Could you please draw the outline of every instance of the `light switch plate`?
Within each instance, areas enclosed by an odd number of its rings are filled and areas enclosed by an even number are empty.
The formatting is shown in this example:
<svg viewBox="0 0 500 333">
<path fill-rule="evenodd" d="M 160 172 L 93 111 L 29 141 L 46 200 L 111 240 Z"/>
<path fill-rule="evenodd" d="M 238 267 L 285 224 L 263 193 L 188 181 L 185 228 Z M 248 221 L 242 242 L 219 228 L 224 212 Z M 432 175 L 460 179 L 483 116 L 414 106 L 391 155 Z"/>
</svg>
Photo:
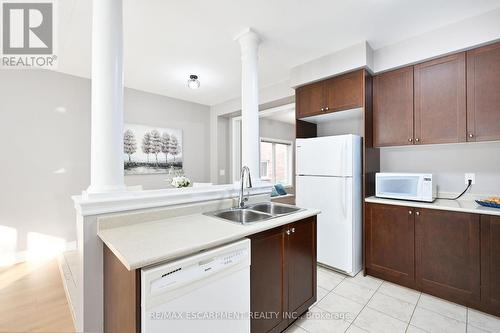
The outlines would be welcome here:
<svg viewBox="0 0 500 333">
<path fill-rule="evenodd" d="M 468 185 L 468 181 L 470 180 L 472 181 L 471 184 L 475 184 L 475 173 L 465 173 L 465 185 Z"/>
</svg>

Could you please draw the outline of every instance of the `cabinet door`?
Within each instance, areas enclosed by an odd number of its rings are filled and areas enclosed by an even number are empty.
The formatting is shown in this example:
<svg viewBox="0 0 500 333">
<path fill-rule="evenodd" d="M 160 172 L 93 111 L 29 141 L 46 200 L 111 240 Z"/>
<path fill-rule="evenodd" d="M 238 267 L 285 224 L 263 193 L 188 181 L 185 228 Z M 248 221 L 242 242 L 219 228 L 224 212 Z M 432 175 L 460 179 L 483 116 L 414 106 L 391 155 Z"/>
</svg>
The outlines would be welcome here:
<svg viewBox="0 0 500 333">
<path fill-rule="evenodd" d="M 251 333 L 259 333 L 279 331 L 285 328 L 287 324 L 284 319 L 284 314 L 287 310 L 288 301 L 287 296 L 286 280 L 284 254 L 286 243 L 285 234 L 281 228 L 277 228 L 257 235 L 251 238 L 251 312 L 261 314 L 270 313 L 277 314 L 266 318 L 263 317 L 259 318 L 256 317 L 251 319 Z"/>
<path fill-rule="evenodd" d="M 494 216 L 487 216 L 483 215 L 481 219 L 481 283 L 482 287 L 481 294 L 482 303 L 490 312 L 500 317 L 500 232 L 500 217 Z"/>
<path fill-rule="evenodd" d="M 416 209 L 415 228 L 415 235 L 416 279 L 417 287 L 422 291 L 457 302 L 464 304 L 473 304 L 478 302 L 480 297 L 480 254 L 479 215 L 436 210 Z"/>
<path fill-rule="evenodd" d="M 297 119 L 320 114 L 324 112 L 322 110 L 325 104 L 324 95 L 324 82 L 318 82 L 301 87 L 296 90 L 296 115 Z"/>
<path fill-rule="evenodd" d="M 384 205 L 376 204 L 366 204 L 366 211 L 365 227 L 366 247 L 365 251 L 366 257 L 366 267 L 367 273 L 390 281 L 410 287 L 414 287 L 414 218 L 413 209 L 401 206 Z"/>
<path fill-rule="evenodd" d="M 373 129 L 374 143 L 375 147 L 408 145 L 413 143 L 414 138 L 413 129 L 414 125 L 413 120 L 413 110 L 414 106 L 413 93 L 413 66 L 381 74 L 374 77 L 373 90 Z"/>
<path fill-rule="evenodd" d="M 500 43 L 495 44 L 472 50 L 467 52 L 467 140 L 470 141 L 500 140 L 500 134 Z"/>
<path fill-rule="evenodd" d="M 325 82 L 326 112 L 332 112 L 356 108 L 363 107 L 364 95 L 364 70 L 361 70 L 345 74 L 328 80 Z"/>
<path fill-rule="evenodd" d="M 306 311 L 316 300 L 316 216 L 292 224 L 287 227 L 287 243 L 286 260 L 288 268 L 288 307 L 292 320 Z"/>
<path fill-rule="evenodd" d="M 414 80 L 415 98 L 414 102 L 415 118 L 415 144 L 445 143 L 462 142 L 466 141 L 466 108 L 465 53 L 459 53 L 414 66 Z"/>
</svg>

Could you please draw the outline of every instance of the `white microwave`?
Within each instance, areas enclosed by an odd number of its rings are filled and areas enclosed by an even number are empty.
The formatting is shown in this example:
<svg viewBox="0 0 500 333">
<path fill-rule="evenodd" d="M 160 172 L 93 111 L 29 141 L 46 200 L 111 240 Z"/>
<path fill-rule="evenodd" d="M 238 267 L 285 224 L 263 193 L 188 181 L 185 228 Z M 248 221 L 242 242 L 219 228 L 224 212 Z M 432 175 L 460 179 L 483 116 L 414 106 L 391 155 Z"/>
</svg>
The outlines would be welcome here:
<svg viewBox="0 0 500 333">
<path fill-rule="evenodd" d="M 434 201 L 434 188 L 432 174 L 414 173 L 376 173 L 376 182 L 375 187 L 376 197 L 385 198 L 406 200 L 430 202 Z"/>
</svg>

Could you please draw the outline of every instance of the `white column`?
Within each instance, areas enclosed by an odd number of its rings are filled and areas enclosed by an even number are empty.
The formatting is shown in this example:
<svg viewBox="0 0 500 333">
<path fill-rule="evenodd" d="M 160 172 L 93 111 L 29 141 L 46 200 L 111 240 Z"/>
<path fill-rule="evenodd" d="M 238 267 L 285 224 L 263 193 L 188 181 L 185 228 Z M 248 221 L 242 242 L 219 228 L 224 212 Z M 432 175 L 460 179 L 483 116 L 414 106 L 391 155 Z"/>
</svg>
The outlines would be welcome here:
<svg viewBox="0 0 500 333">
<path fill-rule="evenodd" d="M 123 19 L 122 0 L 93 0 L 92 40 L 92 53 L 91 140 L 91 184 L 86 193 L 105 193 L 125 190 L 124 181 L 123 156 Z"/>
<path fill-rule="evenodd" d="M 251 29 L 247 29 L 240 34 L 236 39 L 239 43 L 241 47 L 242 76 L 242 165 L 249 167 L 253 179 L 260 179 L 260 170 L 259 166 L 260 154 L 259 111 L 258 80 L 258 51 L 260 40 L 259 36 Z"/>
</svg>

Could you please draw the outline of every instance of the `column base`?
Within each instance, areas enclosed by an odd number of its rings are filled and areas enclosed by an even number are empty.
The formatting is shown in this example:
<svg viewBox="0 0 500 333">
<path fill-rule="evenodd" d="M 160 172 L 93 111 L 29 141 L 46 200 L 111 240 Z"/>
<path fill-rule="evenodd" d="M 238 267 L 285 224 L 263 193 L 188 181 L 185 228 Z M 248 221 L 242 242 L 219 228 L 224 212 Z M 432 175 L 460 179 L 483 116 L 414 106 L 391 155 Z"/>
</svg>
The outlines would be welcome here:
<svg viewBox="0 0 500 333">
<path fill-rule="evenodd" d="M 97 198 L 105 198 L 109 197 L 109 198 L 118 196 L 123 193 L 129 192 L 131 190 L 138 190 L 134 188 L 129 189 L 124 185 L 122 186 L 101 186 L 103 187 L 90 186 L 86 190 L 82 191 L 82 197 L 86 199 Z"/>
</svg>

